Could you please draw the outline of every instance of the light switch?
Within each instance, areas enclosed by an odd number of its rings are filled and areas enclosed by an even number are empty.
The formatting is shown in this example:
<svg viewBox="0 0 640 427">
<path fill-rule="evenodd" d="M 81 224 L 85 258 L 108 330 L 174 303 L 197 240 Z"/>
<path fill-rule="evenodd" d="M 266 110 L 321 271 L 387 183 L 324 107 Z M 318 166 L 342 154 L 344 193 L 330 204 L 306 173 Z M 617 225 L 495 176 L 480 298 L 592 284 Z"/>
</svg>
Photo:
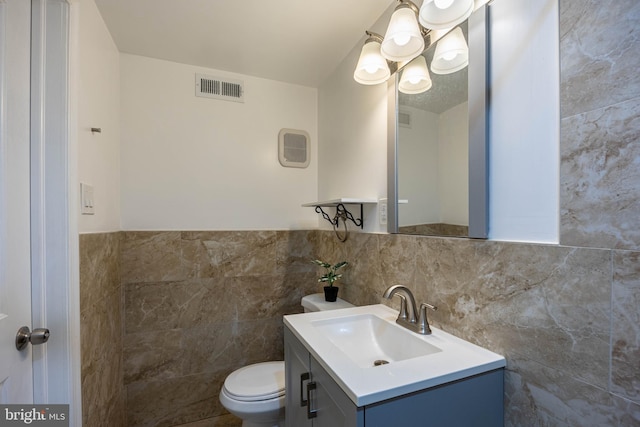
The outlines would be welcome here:
<svg viewBox="0 0 640 427">
<path fill-rule="evenodd" d="M 387 223 L 388 210 L 387 209 L 387 200 L 385 199 L 380 199 L 378 206 L 379 206 L 379 221 L 380 225 L 386 225 Z"/>
<path fill-rule="evenodd" d="M 80 183 L 81 191 L 81 215 L 95 215 L 94 198 L 94 190 L 93 186 L 85 183 Z"/>
</svg>

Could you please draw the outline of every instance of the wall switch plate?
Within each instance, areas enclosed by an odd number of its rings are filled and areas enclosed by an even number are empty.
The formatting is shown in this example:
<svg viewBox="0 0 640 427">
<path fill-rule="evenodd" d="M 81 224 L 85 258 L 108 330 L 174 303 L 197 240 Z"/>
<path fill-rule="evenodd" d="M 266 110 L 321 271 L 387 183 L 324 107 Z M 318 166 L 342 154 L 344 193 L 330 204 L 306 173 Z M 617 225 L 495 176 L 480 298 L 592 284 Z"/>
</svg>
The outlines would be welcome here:
<svg viewBox="0 0 640 427">
<path fill-rule="evenodd" d="M 93 186 L 85 183 L 80 183 L 81 195 L 80 200 L 81 198 L 81 215 L 95 215 L 94 198 L 94 190 Z"/>
<path fill-rule="evenodd" d="M 388 213 L 387 208 L 387 203 L 386 199 L 381 199 L 378 204 L 379 208 L 379 221 L 380 225 L 386 225 L 387 223 L 387 217 Z"/>
</svg>

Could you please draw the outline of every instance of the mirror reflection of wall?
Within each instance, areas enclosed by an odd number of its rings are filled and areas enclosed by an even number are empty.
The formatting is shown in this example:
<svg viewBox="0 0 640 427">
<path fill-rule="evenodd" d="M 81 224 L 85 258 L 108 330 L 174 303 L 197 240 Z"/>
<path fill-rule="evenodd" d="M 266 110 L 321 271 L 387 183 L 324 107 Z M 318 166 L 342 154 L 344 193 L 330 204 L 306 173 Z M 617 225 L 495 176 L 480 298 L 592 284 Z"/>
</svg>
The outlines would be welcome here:
<svg viewBox="0 0 640 427">
<path fill-rule="evenodd" d="M 421 93 L 409 94 L 398 91 L 398 138 L 397 153 L 398 199 L 408 201 L 398 205 L 398 232 L 406 234 L 441 235 L 450 236 L 467 236 L 469 220 L 468 150 L 468 66 L 443 75 L 434 71 L 431 65 L 430 79 L 432 83 L 429 89 Z M 432 65 L 437 44 L 432 44 L 423 54 L 427 64 Z M 466 41 L 468 32 L 466 22 L 460 26 Z"/>
</svg>

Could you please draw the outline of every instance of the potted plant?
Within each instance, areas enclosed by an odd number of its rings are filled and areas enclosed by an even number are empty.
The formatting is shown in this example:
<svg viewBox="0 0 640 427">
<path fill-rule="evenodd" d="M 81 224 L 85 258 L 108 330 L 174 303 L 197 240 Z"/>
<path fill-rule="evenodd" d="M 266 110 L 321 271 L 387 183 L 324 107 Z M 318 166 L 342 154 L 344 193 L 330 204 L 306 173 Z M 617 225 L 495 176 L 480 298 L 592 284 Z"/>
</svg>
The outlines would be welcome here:
<svg viewBox="0 0 640 427">
<path fill-rule="evenodd" d="M 333 283 L 340 279 L 343 275 L 341 273 L 337 273 L 338 270 L 348 265 L 348 261 L 343 261 L 339 262 L 334 265 L 324 262 L 320 260 L 312 260 L 312 264 L 313 263 L 321 267 L 325 268 L 325 273 L 318 280 L 318 282 L 328 282 L 329 286 L 324 286 L 325 300 L 329 302 L 334 302 L 336 301 L 339 288 L 333 285 Z"/>
</svg>

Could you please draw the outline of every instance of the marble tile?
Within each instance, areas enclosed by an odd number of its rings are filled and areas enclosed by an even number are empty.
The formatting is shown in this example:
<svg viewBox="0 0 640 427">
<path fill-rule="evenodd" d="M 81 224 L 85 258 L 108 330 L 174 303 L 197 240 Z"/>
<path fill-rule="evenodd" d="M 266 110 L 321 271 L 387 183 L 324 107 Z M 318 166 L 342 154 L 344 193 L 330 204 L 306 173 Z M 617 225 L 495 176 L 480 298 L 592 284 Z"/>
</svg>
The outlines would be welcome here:
<svg viewBox="0 0 640 427">
<path fill-rule="evenodd" d="M 561 149 L 560 190 L 561 210 L 560 239 L 562 245 L 636 250 L 640 249 L 640 167 L 640 97 L 630 101 L 564 119 L 561 124 Z"/>
<path fill-rule="evenodd" d="M 416 293 L 418 300 L 426 300 L 439 307 L 438 311 L 430 314 L 431 321 L 435 325 L 506 356 L 523 355 L 546 365 L 555 367 L 593 384 L 606 388 L 608 380 L 610 307 L 610 251 L 537 245 L 455 239 L 426 239 L 420 241 L 417 264 L 419 277 L 416 287 L 428 290 L 424 298 L 419 289 Z"/>
<path fill-rule="evenodd" d="M 234 296 L 227 287 L 225 279 L 194 279 L 178 282 L 141 283 L 125 285 L 125 333 L 168 330 L 215 323 L 236 317 L 235 305 L 230 305 L 226 301 Z"/>
<path fill-rule="evenodd" d="M 200 265 L 200 272 L 199 277 L 226 277 L 255 275 L 270 275 L 284 272 L 277 260 L 277 231 L 208 231 L 202 232 L 195 231 L 191 232 L 182 232 L 182 238 L 186 244 L 191 241 L 200 247 L 191 249 L 195 257 L 194 261 Z M 187 264 L 192 260 L 186 259 Z"/>
<path fill-rule="evenodd" d="M 83 420 L 82 425 L 88 427 L 98 426 L 111 427 L 123 427 L 127 425 L 125 421 L 125 395 L 120 374 L 115 378 L 111 375 L 118 366 L 116 365 L 108 365 L 110 369 L 105 369 L 105 365 L 99 365 L 84 375 L 82 382 L 82 414 Z M 113 385 L 116 380 L 120 390 L 116 393 L 112 393 Z"/>
<path fill-rule="evenodd" d="M 127 333 L 167 330 L 243 320 L 260 319 L 300 312 L 300 301 L 303 296 L 313 291 L 315 284 L 313 274 L 293 274 L 284 276 L 244 276 L 215 279 L 195 279 L 178 282 L 127 284 L 125 291 L 125 329 Z"/>
<path fill-rule="evenodd" d="M 145 399 L 153 399 L 159 384 L 180 384 L 195 375 L 207 377 L 207 387 L 214 391 L 216 414 L 222 413 L 217 400 L 217 396 L 228 373 L 248 364 L 272 360 L 283 360 L 283 326 L 281 317 L 253 321 L 213 324 L 208 326 L 177 330 L 131 334 L 127 335 L 125 341 L 125 382 L 130 390 L 134 390 L 134 397 L 129 397 L 129 406 L 138 404 L 149 405 Z M 167 415 L 173 412 L 179 413 L 182 409 L 174 406 L 178 404 L 172 400 L 164 403 L 170 408 L 163 408 Z M 175 398 L 184 402 L 184 396 L 175 396 Z M 148 414 L 157 422 L 158 415 Z M 159 408 L 150 408 L 148 412 L 156 412 Z M 148 420 L 144 418 L 139 418 L 142 424 Z M 184 389 L 180 392 L 190 393 Z"/>
<path fill-rule="evenodd" d="M 640 252 L 632 252 L 614 251 L 613 258 L 612 312 L 612 323 L 611 388 L 613 392 L 640 404 Z"/>
<path fill-rule="evenodd" d="M 229 372 L 247 365 L 260 362 L 276 360 L 283 360 L 284 355 L 283 344 L 283 325 L 281 317 L 269 319 L 212 325 L 208 327 L 186 329 L 183 333 L 182 347 L 183 359 L 183 375 L 224 370 Z M 218 389 L 223 386 L 220 382 Z"/>
<path fill-rule="evenodd" d="M 315 258 L 312 241 L 313 231 L 296 230 L 294 231 L 279 231 L 276 233 L 277 239 L 276 247 L 278 270 L 283 272 L 283 274 L 298 273 L 305 273 L 316 272 L 316 267 L 309 261 Z"/>
<path fill-rule="evenodd" d="M 122 284 L 144 282 L 178 281 L 189 278 L 190 267 L 183 262 L 181 234 L 179 231 L 157 232 L 146 232 L 126 231 L 123 238 L 121 259 L 122 279 Z"/>
<path fill-rule="evenodd" d="M 217 395 L 227 373 L 247 364 L 283 358 L 282 315 L 301 311 L 300 300 L 304 295 L 317 291 L 316 273 L 310 261 L 311 245 L 307 242 L 313 232 L 183 232 L 179 235 L 163 233 L 135 236 L 131 240 L 142 248 L 131 253 L 140 253 L 154 248 L 163 253 L 173 253 L 178 259 L 172 265 L 181 265 L 181 280 L 168 281 L 165 275 L 132 274 L 143 281 L 125 285 L 125 347 L 124 374 L 128 392 L 127 402 L 129 421 L 133 425 L 171 425 L 211 418 L 226 412 L 218 405 Z M 210 413 L 203 412 L 182 416 L 177 405 L 185 402 L 156 405 L 152 403 L 161 384 L 180 384 L 195 375 L 207 376 L 209 388 L 215 389 L 215 409 Z M 145 414 L 135 414 L 138 405 L 143 405 Z M 153 278 L 163 278 L 157 281 L 145 281 Z M 178 401 L 184 397 L 176 395 Z"/>
<path fill-rule="evenodd" d="M 229 372 L 222 371 L 214 373 L 204 373 L 193 375 L 147 382 L 139 382 L 127 385 L 127 423 L 128 427 L 147 426 L 168 427 L 215 417 L 227 413 L 218 400 L 219 389 L 218 385 L 222 384 Z"/>
<path fill-rule="evenodd" d="M 81 324 L 80 324 L 82 359 L 83 367 L 93 363 L 101 363 L 106 355 L 116 354 L 120 358 L 122 350 L 122 317 L 120 288 L 101 301 L 81 311 Z"/>
<path fill-rule="evenodd" d="M 640 424 L 640 405 L 608 393 L 606 390 L 581 381 L 566 373 L 523 358 L 509 358 L 505 379 L 505 426 L 510 427 L 530 426 L 571 427 L 634 426 Z"/>
<path fill-rule="evenodd" d="M 102 300 L 81 312 L 81 376 L 84 425 L 123 425 L 124 415 L 124 391 L 122 381 L 123 366 L 122 361 L 122 332 L 120 287 Z"/>
<path fill-rule="evenodd" d="M 104 298 L 120 286 L 120 266 L 121 232 L 111 233 L 79 234 L 79 246 L 80 268 L 79 272 L 80 284 L 80 304 L 81 308 L 89 307 Z"/>
<path fill-rule="evenodd" d="M 183 329 L 174 329 L 173 330 L 149 331 L 127 334 L 124 338 L 124 385 L 136 382 L 163 379 L 182 376 L 184 370 L 185 356 L 182 344 Z"/>
<path fill-rule="evenodd" d="M 403 234 L 422 235 L 461 237 L 466 237 L 469 235 L 468 226 L 457 225 L 444 223 L 432 223 L 428 224 L 422 224 L 400 227 L 399 232 Z"/>
<path fill-rule="evenodd" d="M 560 0 L 560 46 L 561 82 L 560 86 L 561 108 L 561 117 L 565 118 L 629 100 L 640 96 L 640 75 L 637 71 L 640 66 L 640 4 L 635 0 L 621 0 L 609 2 L 603 2 L 595 0 Z"/>
</svg>

